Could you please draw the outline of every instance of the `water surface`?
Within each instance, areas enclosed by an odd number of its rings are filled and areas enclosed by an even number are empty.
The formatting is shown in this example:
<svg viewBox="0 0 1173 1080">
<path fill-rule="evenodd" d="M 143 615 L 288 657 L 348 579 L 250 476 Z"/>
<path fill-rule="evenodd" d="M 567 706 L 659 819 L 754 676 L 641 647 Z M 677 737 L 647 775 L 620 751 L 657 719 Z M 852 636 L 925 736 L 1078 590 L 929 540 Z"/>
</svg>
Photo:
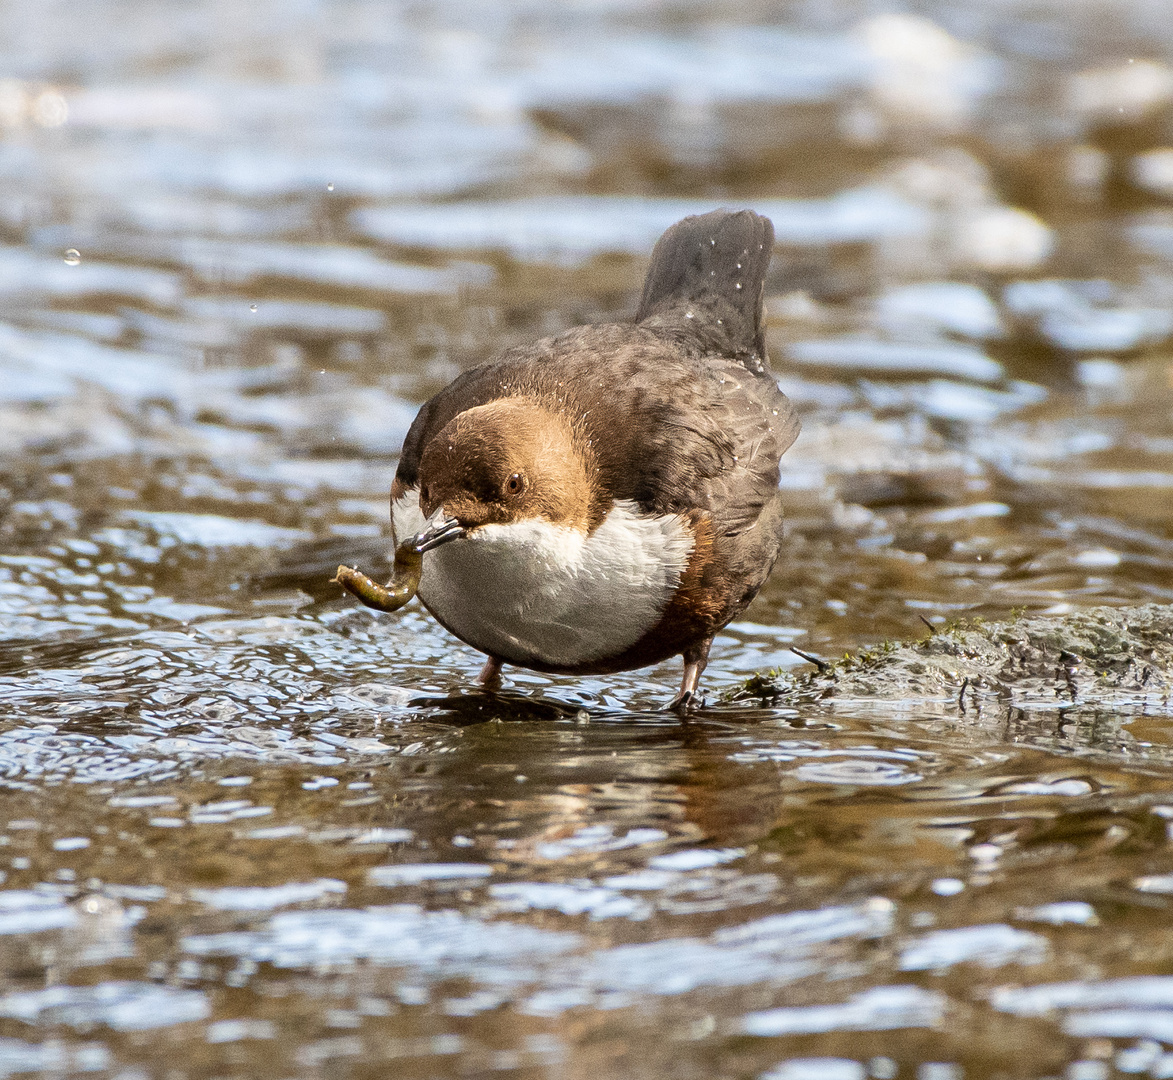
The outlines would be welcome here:
<svg viewBox="0 0 1173 1080">
<path fill-rule="evenodd" d="M 1173 710 L 961 709 L 951 700 L 762 707 L 732 700 L 749 674 L 874 645 L 950 620 L 1173 601 L 1173 41 L 1160 3 L 924 3 L 915 17 L 875 5 L 605 4 L 146 3 L 7 4 L 0 25 L 0 1074 L 120 1078 L 577 1076 L 813 1080 L 1173 1076 Z M 387 568 L 387 492 L 401 441 L 418 405 L 463 369 L 514 343 L 632 311 L 651 243 L 677 217 L 719 205 L 752 206 L 773 218 L 780 239 L 767 289 L 772 365 L 805 421 L 783 469 L 791 537 L 769 585 L 715 644 L 703 708 L 684 723 L 660 711 L 679 679 L 676 665 L 580 681 L 511 670 L 498 697 L 471 688 L 480 660 L 413 605 L 386 617 L 358 608 L 327 582 L 339 560 Z"/>
</svg>

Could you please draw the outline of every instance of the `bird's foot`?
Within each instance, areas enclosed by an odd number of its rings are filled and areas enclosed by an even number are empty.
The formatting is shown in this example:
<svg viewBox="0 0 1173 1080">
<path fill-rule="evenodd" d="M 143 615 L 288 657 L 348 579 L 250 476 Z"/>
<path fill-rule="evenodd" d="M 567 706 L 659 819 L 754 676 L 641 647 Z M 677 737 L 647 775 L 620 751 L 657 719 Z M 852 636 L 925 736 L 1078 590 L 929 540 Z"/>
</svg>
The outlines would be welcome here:
<svg viewBox="0 0 1173 1080">
<path fill-rule="evenodd" d="M 707 664 L 707 659 L 711 643 L 711 638 L 701 642 L 684 653 L 683 657 L 685 664 L 679 691 L 667 707 L 667 711 L 673 711 L 682 715 L 703 703 L 698 692 L 699 680 Z"/>
<path fill-rule="evenodd" d="M 664 707 L 663 711 L 672 712 L 683 715 L 703 705 L 703 698 L 693 689 L 686 689 L 682 688 L 671 701 Z"/>
<path fill-rule="evenodd" d="M 490 692 L 498 690 L 501 685 L 501 670 L 504 662 L 497 657 L 489 656 L 486 660 L 476 680 L 477 684 L 483 689 Z"/>
</svg>

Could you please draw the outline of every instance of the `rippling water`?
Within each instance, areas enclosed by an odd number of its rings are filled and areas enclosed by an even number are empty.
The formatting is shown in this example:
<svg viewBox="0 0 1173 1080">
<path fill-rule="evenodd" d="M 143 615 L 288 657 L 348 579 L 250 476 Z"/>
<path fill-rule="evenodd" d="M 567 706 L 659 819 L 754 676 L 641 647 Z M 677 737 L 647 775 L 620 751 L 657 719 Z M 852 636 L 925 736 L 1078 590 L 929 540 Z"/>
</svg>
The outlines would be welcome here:
<svg viewBox="0 0 1173 1080">
<path fill-rule="evenodd" d="M 732 700 L 750 674 L 877 644 L 953 619 L 1173 601 L 1173 43 L 1163 2 L 921 4 L 915 17 L 878 4 L 574 3 L 135 3 L 87 0 L 0 8 L 0 1074 L 145 1078 L 575 1076 L 816 1080 L 1173 1076 L 1173 709 L 960 709 L 947 702 L 857 700 L 770 709 Z M 675 666 L 579 681 L 512 670 L 499 697 L 470 688 L 479 659 L 412 606 L 390 617 L 357 608 L 327 582 L 339 560 L 387 568 L 387 493 L 399 445 L 418 404 L 465 368 L 518 341 L 631 311 L 651 243 L 682 214 L 746 204 L 772 216 L 780 240 L 767 288 L 772 364 L 804 415 L 804 434 L 784 460 L 791 539 L 767 589 L 714 646 L 706 706 L 685 723 L 658 711 L 675 687 Z"/>
</svg>

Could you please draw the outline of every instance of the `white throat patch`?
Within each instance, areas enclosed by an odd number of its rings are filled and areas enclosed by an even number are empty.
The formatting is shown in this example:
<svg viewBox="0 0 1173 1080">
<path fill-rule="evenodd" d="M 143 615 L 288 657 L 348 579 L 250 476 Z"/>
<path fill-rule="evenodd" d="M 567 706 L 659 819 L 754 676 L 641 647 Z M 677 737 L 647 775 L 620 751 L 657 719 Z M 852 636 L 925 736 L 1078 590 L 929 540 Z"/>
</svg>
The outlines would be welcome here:
<svg viewBox="0 0 1173 1080">
<path fill-rule="evenodd" d="M 419 594 L 425 605 L 463 640 L 480 650 L 521 665 L 530 662 L 569 668 L 615 656 L 631 646 L 656 624 L 672 597 L 693 551 L 693 536 L 679 516 L 647 517 L 632 503 L 617 503 L 593 534 L 535 519 L 501 525 L 482 526 L 464 539 L 453 541 L 425 554 Z M 391 506 L 396 539 L 403 540 L 425 527 L 417 492 L 411 489 Z"/>
</svg>

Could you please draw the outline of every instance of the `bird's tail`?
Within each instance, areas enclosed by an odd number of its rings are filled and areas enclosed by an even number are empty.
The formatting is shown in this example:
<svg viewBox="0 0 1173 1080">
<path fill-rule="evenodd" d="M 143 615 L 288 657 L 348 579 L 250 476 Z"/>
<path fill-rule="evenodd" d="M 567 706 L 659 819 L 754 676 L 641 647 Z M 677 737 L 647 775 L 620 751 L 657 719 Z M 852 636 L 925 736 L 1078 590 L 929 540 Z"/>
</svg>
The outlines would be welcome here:
<svg viewBox="0 0 1173 1080">
<path fill-rule="evenodd" d="M 681 327 L 691 320 L 689 328 L 723 352 L 737 356 L 753 370 L 760 371 L 765 360 L 763 317 L 764 278 L 772 253 L 774 230 L 770 220 L 749 210 L 735 211 L 720 210 L 685 218 L 666 231 L 655 245 L 635 321 L 651 325 Z"/>
</svg>

